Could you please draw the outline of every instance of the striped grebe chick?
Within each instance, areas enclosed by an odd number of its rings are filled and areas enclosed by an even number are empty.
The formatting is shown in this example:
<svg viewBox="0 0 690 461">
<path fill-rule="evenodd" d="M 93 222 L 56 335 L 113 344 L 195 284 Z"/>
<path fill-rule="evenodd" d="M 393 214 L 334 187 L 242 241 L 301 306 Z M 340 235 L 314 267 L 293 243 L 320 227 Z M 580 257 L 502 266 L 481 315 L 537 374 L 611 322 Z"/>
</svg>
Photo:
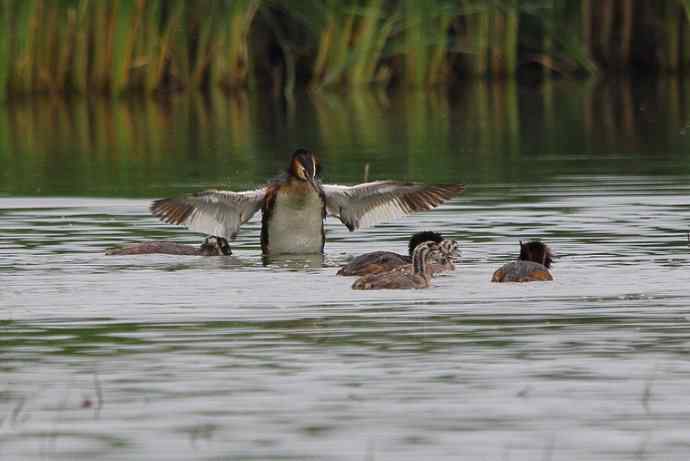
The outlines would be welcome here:
<svg viewBox="0 0 690 461">
<path fill-rule="evenodd" d="M 299 148 L 293 154 L 286 174 L 255 190 L 238 192 L 221 190 L 210 190 L 186 196 L 156 200 L 151 205 L 152 214 L 167 223 L 184 225 L 193 230 L 230 239 L 236 236 L 241 226 L 260 210 L 262 214 L 261 229 L 261 246 L 263 255 L 288 254 L 318 254 L 323 252 L 325 242 L 324 221 L 326 216 L 336 216 L 351 231 L 373 225 L 384 220 L 400 217 L 414 212 L 430 210 L 462 192 L 465 187 L 461 184 L 441 184 L 433 185 L 385 180 L 370 182 L 352 186 L 322 184 L 320 176 L 320 161 L 315 153 Z"/>
<path fill-rule="evenodd" d="M 409 270 L 409 265 L 402 266 L 386 272 L 365 275 L 356 280 L 352 286 L 353 289 L 371 290 L 372 289 L 416 289 L 429 288 L 431 285 L 431 272 L 430 263 L 434 260 L 444 259 L 447 256 L 443 254 L 440 246 L 438 243 L 427 241 L 417 246 L 414 251 L 412 261 L 412 270 Z"/>
<path fill-rule="evenodd" d="M 182 255 L 199 256 L 218 256 L 231 255 L 232 253 L 227 240 L 221 237 L 209 236 L 204 241 L 199 247 L 168 241 L 154 241 L 131 244 L 123 247 L 107 249 L 105 255 L 131 255 L 154 254 Z"/>
<path fill-rule="evenodd" d="M 550 281 L 554 279 L 549 270 L 553 261 L 553 254 L 550 248 L 538 239 L 526 242 L 520 241 L 520 254 L 518 260 L 506 264 L 495 271 L 492 278 L 492 282 L 519 282 L 542 281 Z"/>
<path fill-rule="evenodd" d="M 393 269 L 407 264 L 411 264 L 413 252 L 418 245 L 424 242 L 429 241 L 438 243 L 443 240 L 443 236 L 437 232 L 429 231 L 424 231 L 413 234 L 409 241 L 408 246 L 409 255 L 402 255 L 394 252 L 386 251 L 377 251 L 363 254 L 356 257 L 350 262 L 338 271 L 336 275 L 345 276 L 359 276 L 389 271 Z M 432 268 L 432 272 L 445 270 L 441 264 L 435 264 Z"/>
<path fill-rule="evenodd" d="M 455 270 L 455 259 L 460 256 L 459 244 L 456 240 L 450 239 L 444 239 L 439 244 L 442 256 L 442 260 L 437 263 L 432 263 L 431 268 L 432 274 L 439 273 L 437 272 L 451 271 Z"/>
</svg>

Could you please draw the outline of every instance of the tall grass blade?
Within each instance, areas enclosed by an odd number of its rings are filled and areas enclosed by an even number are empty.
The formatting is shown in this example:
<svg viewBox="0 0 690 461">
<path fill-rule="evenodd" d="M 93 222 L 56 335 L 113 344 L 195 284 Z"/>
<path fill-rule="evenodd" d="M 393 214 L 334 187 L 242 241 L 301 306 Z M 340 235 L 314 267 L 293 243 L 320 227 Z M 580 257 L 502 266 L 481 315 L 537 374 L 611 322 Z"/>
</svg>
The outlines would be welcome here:
<svg viewBox="0 0 690 461">
<path fill-rule="evenodd" d="M 0 29 L 6 32 L 0 34 L 0 104 L 4 101 L 8 93 L 9 87 L 11 68 L 10 70 L 11 60 L 11 39 L 13 31 L 11 18 L 12 8 L 12 0 L 0 0 Z"/>
</svg>

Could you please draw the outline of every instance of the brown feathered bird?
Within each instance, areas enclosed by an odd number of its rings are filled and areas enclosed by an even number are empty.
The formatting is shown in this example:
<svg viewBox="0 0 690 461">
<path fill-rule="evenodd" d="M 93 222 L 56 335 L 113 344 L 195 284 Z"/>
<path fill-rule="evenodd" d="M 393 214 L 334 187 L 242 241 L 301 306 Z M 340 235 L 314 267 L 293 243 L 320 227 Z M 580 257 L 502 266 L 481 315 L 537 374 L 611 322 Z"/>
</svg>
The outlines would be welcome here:
<svg viewBox="0 0 690 461">
<path fill-rule="evenodd" d="M 439 243 L 444 240 L 443 236 L 437 232 L 429 231 L 424 231 L 413 234 L 409 241 L 408 246 L 409 255 L 402 255 L 394 252 L 386 251 L 377 251 L 363 254 L 356 257 L 338 271 L 336 275 L 345 276 L 359 276 L 389 271 L 398 267 L 411 264 L 414 250 L 419 244 L 428 241 Z M 432 263 L 431 266 L 432 273 L 454 270 L 454 264 L 449 260 L 447 264 L 437 263 Z"/>
<path fill-rule="evenodd" d="M 356 280 L 352 286 L 353 289 L 369 290 L 376 289 L 416 289 L 429 288 L 431 284 L 431 270 L 430 265 L 435 261 L 445 262 L 453 258 L 457 250 L 457 243 L 453 240 L 445 240 L 440 243 L 427 241 L 417 246 L 414 251 L 411 265 L 405 265 L 386 272 L 365 275 Z"/>
<path fill-rule="evenodd" d="M 542 281 L 550 281 L 554 279 L 549 270 L 553 261 L 553 254 L 550 248 L 543 242 L 536 240 L 525 242 L 520 241 L 520 254 L 518 260 L 506 264 L 495 271 L 492 278 L 492 282 L 519 282 Z"/>
<path fill-rule="evenodd" d="M 152 241 L 132 244 L 122 247 L 107 249 L 105 255 L 131 255 L 154 254 L 184 255 L 201 256 L 223 256 L 232 254 L 230 247 L 226 239 L 220 237 L 210 236 L 205 239 L 201 246 L 197 247 L 191 245 L 181 244 L 169 241 Z"/>
</svg>

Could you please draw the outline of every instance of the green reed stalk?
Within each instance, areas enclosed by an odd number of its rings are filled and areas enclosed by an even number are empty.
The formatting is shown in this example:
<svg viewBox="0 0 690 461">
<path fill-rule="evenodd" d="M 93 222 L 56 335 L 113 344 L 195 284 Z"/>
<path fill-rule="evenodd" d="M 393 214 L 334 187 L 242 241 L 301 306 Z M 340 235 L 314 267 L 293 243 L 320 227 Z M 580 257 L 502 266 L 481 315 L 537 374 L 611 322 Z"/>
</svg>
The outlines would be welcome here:
<svg viewBox="0 0 690 461">
<path fill-rule="evenodd" d="M 633 0 L 622 0 L 621 6 L 622 10 L 621 21 L 620 57 L 619 59 L 621 66 L 627 66 L 630 61 L 630 53 L 633 34 L 633 6 Z"/>
<path fill-rule="evenodd" d="M 581 0 L 580 7 L 581 40 L 587 56 L 591 56 L 593 52 L 592 41 L 592 10 L 590 2 L 592 0 Z"/>
<path fill-rule="evenodd" d="M 592 58 L 590 25 L 586 26 L 584 24 L 591 20 L 591 11 L 583 6 L 584 3 L 579 5 L 573 1 L 570 5 L 561 6 L 559 10 L 558 23 L 558 30 L 554 31 L 555 36 L 560 38 L 560 44 L 561 50 L 567 60 L 568 67 L 568 71 L 584 71 L 591 75 L 597 74 L 598 70 L 596 62 Z"/>
<path fill-rule="evenodd" d="M 664 28 L 665 38 L 666 36 L 664 63 L 665 70 L 671 72 L 675 72 L 678 70 L 679 54 L 679 23 L 682 17 L 679 12 L 676 4 L 668 4 L 665 9 Z"/>
<path fill-rule="evenodd" d="M 219 43 L 213 41 L 215 21 L 215 15 L 211 14 L 207 18 L 195 17 L 195 24 L 196 31 L 192 32 L 196 37 L 196 45 L 189 44 L 194 57 L 191 63 L 191 72 L 188 87 L 194 89 L 201 88 L 205 82 L 214 54 L 218 51 Z"/>
<path fill-rule="evenodd" d="M 144 3 L 140 1 L 130 0 L 116 0 L 112 14 L 113 27 L 112 54 L 112 72 L 110 89 L 113 94 L 120 94 L 128 88 L 130 81 L 130 74 L 134 57 L 134 53 L 137 35 L 143 19 L 143 13 Z"/>
<path fill-rule="evenodd" d="M 377 38 L 381 37 L 377 34 L 387 34 L 390 30 L 390 26 L 384 29 L 385 25 L 381 25 L 380 22 L 384 15 L 382 0 L 370 0 L 363 8 L 359 19 L 356 34 L 357 40 L 351 54 L 352 57 L 351 66 L 348 73 L 348 79 L 350 86 L 354 86 L 369 83 L 373 81 L 373 70 L 376 66 L 378 55 L 380 51 L 380 43 L 377 44 Z"/>
<path fill-rule="evenodd" d="M 680 57 L 681 62 L 680 65 L 684 71 L 690 69 L 690 0 L 677 0 L 677 9 L 682 10 L 681 18 L 679 18 L 679 25 L 681 33 Z"/>
<path fill-rule="evenodd" d="M 180 1 L 170 2 L 168 4 L 168 15 L 163 19 L 165 22 L 161 36 L 160 43 L 156 48 L 156 52 L 154 56 L 155 64 L 147 82 L 147 87 L 150 92 L 162 88 L 165 78 L 177 79 L 184 74 L 184 70 L 179 69 L 178 65 L 186 66 L 186 62 L 179 63 L 180 55 L 176 52 L 176 48 L 180 43 L 180 31 L 183 27 L 183 22 L 184 4 Z M 163 10 L 163 3 L 159 7 Z"/>
<path fill-rule="evenodd" d="M 4 101 L 8 93 L 10 84 L 11 64 L 11 38 L 13 31 L 11 18 L 12 8 L 11 0 L 2 0 L 0 3 L 0 27 L 5 33 L 0 34 L 0 104 Z"/>
<path fill-rule="evenodd" d="M 197 7 L 196 3 L 188 3 L 183 0 L 174 0 L 173 14 L 180 17 L 177 20 L 178 26 L 172 30 L 171 36 L 170 59 L 171 59 L 168 77 L 171 79 L 171 84 L 182 87 L 186 85 L 190 79 L 192 65 L 188 37 L 194 32 L 190 27 L 190 21 L 194 14 L 192 10 Z"/>
<path fill-rule="evenodd" d="M 70 71 L 71 87 L 78 92 L 83 94 L 87 92 L 90 83 L 89 72 L 89 55 L 90 33 L 91 24 L 89 20 L 90 15 L 89 8 L 90 4 L 89 0 L 80 0 L 75 11 L 76 19 L 72 57 L 72 67 Z"/>
<path fill-rule="evenodd" d="M 449 52 L 449 29 L 452 21 L 460 15 L 460 10 L 454 3 L 443 0 L 436 0 L 430 3 L 407 0 L 403 5 L 403 22 L 405 26 L 403 51 L 405 58 L 405 81 L 411 86 L 431 86 L 447 80 Z"/>
<path fill-rule="evenodd" d="M 450 68 L 449 60 L 448 37 L 448 31 L 454 18 L 451 14 L 442 13 L 437 22 L 438 30 L 440 34 L 436 41 L 432 50 L 430 56 L 427 74 L 427 85 L 433 85 L 447 81 Z"/>
<path fill-rule="evenodd" d="M 30 52 L 32 65 L 30 71 L 32 75 L 31 90 L 45 92 L 48 88 L 49 71 L 51 56 L 48 37 L 54 37 L 55 33 L 55 22 L 50 4 L 46 4 L 44 0 L 37 0 L 35 14 L 31 19 L 32 39 L 32 46 Z"/>
<path fill-rule="evenodd" d="M 553 34 L 556 29 L 555 12 L 556 7 L 553 0 L 548 0 L 546 10 L 544 14 L 543 25 L 542 51 L 543 55 L 543 59 L 552 61 L 554 54 Z M 550 78 L 552 67 L 544 65 L 543 68 L 544 78 Z"/>
<path fill-rule="evenodd" d="M 46 54 L 43 69 L 44 74 L 42 75 L 45 86 L 53 93 L 64 93 L 69 55 L 71 50 L 70 41 L 73 28 L 70 24 L 68 14 L 70 9 L 66 7 L 61 7 L 56 3 L 47 3 L 47 14 L 48 20 L 51 24 L 52 34 L 47 29 L 43 37 L 44 44 L 43 49 Z"/>
<path fill-rule="evenodd" d="M 68 79 L 76 33 L 76 12 L 74 8 L 60 9 L 58 18 L 59 24 L 66 24 L 67 26 L 58 28 L 58 34 L 56 56 L 56 60 L 54 72 L 54 90 L 58 92 L 65 92 L 68 86 Z"/>
<path fill-rule="evenodd" d="M 677 3 L 679 7 L 683 9 L 683 14 L 685 15 L 686 19 L 690 20 L 690 0 L 677 0 Z"/>
<path fill-rule="evenodd" d="M 601 5 L 599 14 L 600 18 L 600 27 L 599 44 L 602 54 L 607 62 L 611 59 L 612 55 L 611 50 L 611 43 L 614 7 L 613 0 L 601 0 Z"/>
<path fill-rule="evenodd" d="M 362 6 L 358 6 L 353 2 L 343 2 L 336 0 L 329 0 L 315 4 L 322 6 L 301 11 L 301 16 L 312 29 L 318 41 L 313 61 L 310 87 L 315 90 L 330 86 L 342 84 L 355 85 L 355 79 L 366 80 L 371 68 L 370 63 L 370 56 L 380 49 L 380 32 L 373 26 L 380 21 L 381 9 L 381 1 L 377 4 L 366 0 Z M 284 40 L 289 41 L 287 36 Z"/>
<path fill-rule="evenodd" d="M 329 24 L 329 33 L 324 38 L 333 43 L 323 47 L 324 51 L 320 49 L 319 52 L 324 54 L 323 61 L 315 71 L 319 72 L 314 74 L 317 83 L 316 87 L 332 85 L 343 79 L 349 58 L 349 43 L 351 39 L 355 25 L 355 17 L 349 14 L 341 19 L 332 19 L 332 24 Z"/>
<path fill-rule="evenodd" d="M 104 92 L 108 87 L 110 64 L 110 42 L 109 37 L 110 33 L 109 29 L 111 23 L 109 19 L 110 13 L 110 6 L 109 2 L 99 1 L 92 1 L 89 6 L 90 18 L 89 20 L 92 25 L 90 29 L 90 40 L 89 47 L 93 57 L 91 62 L 89 79 L 93 88 Z"/>
<path fill-rule="evenodd" d="M 311 88 L 317 90 L 334 83 L 342 77 L 342 72 L 345 68 L 347 63 L 349 45 L 354 25 L 354 17 L 350 8 L 344 8 L 343 3 L 338 0 L 324 0 L 321 9 L 314 8 L 311 15 L 304 15 L 309 18 L 308 22 L 315 30 L 314 35 L 317 36 L 317 48 L 313 62 L 310 83 Z"/>
<path fill-rule="evenodd" d="M 288 105 L 288 118 L 292 120 L 291 110 L 293 99 L 293 95 L 296 79 L 296 58 L 292 44 L 288 35 L 281 26 L 270 8 L 262 9 L 262 18 L 272 33 L 277 44 L 280 48 L 284 59 L 284 66 L 282 78 L 282 93 L 285 98 Z M 276 92 L 274 94 L 278 94 L 278 88 L 275 88 Z"/>
<path fill-rule="evenodd" d="M 35 19 L 36 0 L 28 0 L 25 2 L 13 2 L 13 22 L 10 54 L 9 61 L 9 90 L 18 93 L 26 93 L 31 89 L 32 83 L 32 39 L 33 35 L 32 26 Z"/>
<path fill-rule="evenodd" d="M 149 93 L 159 88 L 163 79 L 166 62 L 171 30 L 170 18 L 162 18 L 162 2 L 165 0 L 150 0 L 146 6 L 143 35 L 139 48 L 139 52 L 141 56 L 138 63 L 142 70 L 143 89 Z"/>
<path fill-rule="evenodd" d="M 519 19 L 518 4 L 517 0 L 511 0 L 508 5 L 506 14 L 504 51 L 505 59 L 504 71 L 507 77 L 513 77 L 516 73 L 518 62 L 519 25 Z"/>
<path fill-rule="evenodd" d="M 686 16 L 681 29 L 682 33 L 682 45 L 681 49 L 682 57 L 682 62 L 683 70 L 687 72 L 690 68 L 690 28 L 688 22 L 688 17 Z"/>
<path fill-rule="evenodd" d="M 227 87 L 236 88 L 246 86 L 249 75 L 251 63 L 250 63 L 248 39 L 250 28 L 259 7 L 259 2 L 255 0 L 234 1 L 229 18 L 229 28 L 225 47 L 226 51 L 225 56 L 229 65 L 227 74 L 225 78 Z"/>
<path fill-rule="evenodd" d="M 367 73 L 370 77 L 369 82 L 383 84 L 387 83 L 390 77 L 390 70 L 379 66 L 383 57 L 385 47 L 387 46 L 394 29 L 399 21 L 399 14 L 393 13 L 381 24 L 368 64 Z"/>
<path fill-rule="evenodd" d="M 491 13 L 491 27 L 492 33 L 490 36 L 490 46 L 489 48 L 491 60 L 491 74 L 495 77 L 503 75 L 505 49 L 504 48 L 505 43 L 504 28 L 505 23 L 503 14 L 496 9 L 492 9 Z"/>
<path fill-rule="evenodd" d="M 406 27 L 404 39 L 405 43 L 404 49 L 405 53 L 405 79 L 408 84 L 418 86 L 425 84 L 428 56 L 428 41 L 430 33 L 430 26 L 431 16 L 430 11 L 432 6 L 424 2 L 419 2 L 415 0 L 405 0 L 403 3 L 404 16 L 406 20 Z"/>
<path fill-rule="evenodd" d="M 335 39 L 337 24 L 337 19 L 331 14 L 329 14 L 326 21 L 326 25 L 319 35 L 317 53 L 312 68 L 312 83 L 322 81 L 325 73 L 329 55 L 335 47 Z"/>
<path fill-rule="evenodd" d="M 477 53 L 476 57 L 475 74 L 479 76 L 485 76 L 488 68 L 487 61 L 487 56 L 489 48 L 490 36 L 489 28 L 490 26 L 490 13 L 486 11 L 481 11 L 478 14 L 477 22 L 478 20 L 476 35 L 476 47 Z"/>
</svg>

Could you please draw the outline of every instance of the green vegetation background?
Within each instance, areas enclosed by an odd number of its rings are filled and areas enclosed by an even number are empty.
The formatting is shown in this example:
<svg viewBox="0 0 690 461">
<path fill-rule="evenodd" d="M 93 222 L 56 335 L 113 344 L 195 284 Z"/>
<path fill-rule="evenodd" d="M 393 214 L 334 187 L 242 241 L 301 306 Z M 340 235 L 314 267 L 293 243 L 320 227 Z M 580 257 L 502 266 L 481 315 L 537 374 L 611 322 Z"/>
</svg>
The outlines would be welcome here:
<svg viewBox="0 0 690 461">
<path fill-rule="evenodd" d="M 5 96 L 39 92 L 62 93 L 108 93 L 173 91 L 190 88 L 244 88 L 261 85 L 289 95 L 300 85 L 314 90 L 345 88 L 371 84 L 423 87 L 447 84 L 474 76 L 509 77 L 520 74 L 549 78 L 586 76 L 600 73 L 637 74 L 685 72 L 690 66 L 689 0 L 193 0 L 0 0 L 0 92 Z"/>
</svg>

